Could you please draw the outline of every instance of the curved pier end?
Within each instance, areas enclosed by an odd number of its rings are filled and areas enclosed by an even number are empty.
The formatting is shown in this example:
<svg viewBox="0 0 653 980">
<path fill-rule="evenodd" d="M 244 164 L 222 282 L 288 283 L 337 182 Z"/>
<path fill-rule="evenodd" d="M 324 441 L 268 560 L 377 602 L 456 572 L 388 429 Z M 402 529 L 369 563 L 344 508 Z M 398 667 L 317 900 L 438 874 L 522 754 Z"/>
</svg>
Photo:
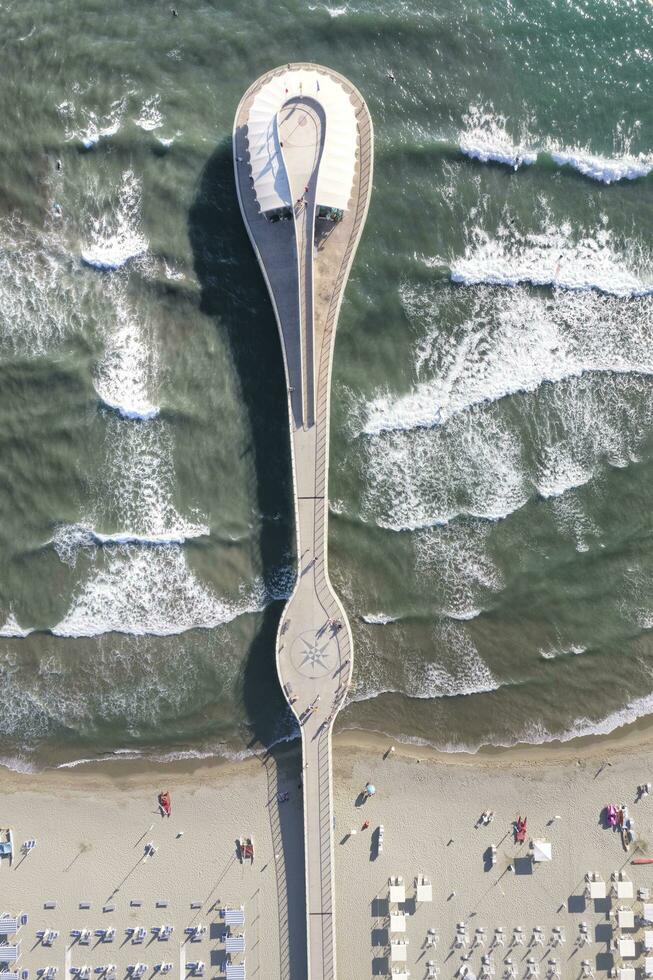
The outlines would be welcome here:
<svg viewBox="0 0 653 980">
<path fill-rule="evenodd" d="M 331 368 L 338 315 L 346 282 L 366 218 L 372 186 L 373 127 L 365 101 L 355 87 L 338 73 L 312 63 L 283 65 L 259 78 L 243 96 L 236 113 L 233 135 L 235 181 L 242 215 L 265 279 L 279 327 L 287 381 L 295 503 L 298 567 L 295 587 L 281 617 L 275 658 L 281 686 L 300 726 L 302 735 L 308 980 L 336 980 L 336 965 L 331 740 L 333 723 L 350 683 L 354 661 L 350 623 L 329 579 L 327 552 L 329 427 Z"/>
</svg>

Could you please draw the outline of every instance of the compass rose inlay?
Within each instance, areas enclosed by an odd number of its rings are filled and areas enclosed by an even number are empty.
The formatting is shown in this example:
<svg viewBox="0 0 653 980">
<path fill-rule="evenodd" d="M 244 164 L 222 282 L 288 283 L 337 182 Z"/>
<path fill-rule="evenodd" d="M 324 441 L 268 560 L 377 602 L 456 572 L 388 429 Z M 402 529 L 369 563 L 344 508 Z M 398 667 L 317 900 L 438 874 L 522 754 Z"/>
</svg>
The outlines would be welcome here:
<svg viewBox="0 0 653 980">
<path fill-rule="evenodd" d="M 296 637 L 292 645 L 291 654 L 291 659 L 294 666 L 299 672 L 307 676 L 316 677 L 322 676 L 335 666 L 337 651 L 337 643 L 334 636 L 329 632 L 323 631 L 307 631 Z"/>
</svg>

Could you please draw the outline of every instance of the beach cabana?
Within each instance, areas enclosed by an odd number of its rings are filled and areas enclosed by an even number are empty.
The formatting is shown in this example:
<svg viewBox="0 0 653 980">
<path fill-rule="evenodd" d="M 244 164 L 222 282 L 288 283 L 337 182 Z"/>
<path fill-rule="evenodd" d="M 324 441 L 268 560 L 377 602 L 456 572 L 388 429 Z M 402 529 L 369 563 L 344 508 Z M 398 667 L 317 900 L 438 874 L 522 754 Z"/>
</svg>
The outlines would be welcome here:
<svg viewBox="0 0 653 980">
<path fill-rule="evenodd" d="M 632 899 L 634 896 L 634 891 L 633 882 L 628 880 L 619 880 L 615 882 L 616 896 L 620 899 Z"/>
<path fill-rule="evenodd" d="M 403 878 L 398 876 L 389 878 L 389 901 L 392 903 L 401 903 L 405 902 L 405 886 Z"/>
<path fill-rule="evenodd" d="M 9 963 L 16 962 L 20 956 L 20 944 L 14 945 L 4 945 L 0 946 L 0 963 Z"/>
<path fill-rule="evenodd" d="M 245 921 L 245 915 L 243 907 L 238 908 L 224 908 L 224 921 L 226 926 L 242 926 Z"/>
<path fill-rule="evenodd" d="M 645 957 L 644 972 L 646 977 L 653 977 L 653 957 L 647 956 Z"/>
<path fill-rule="evenodd" d="M 231 954 L 245 952 L 245 936 L 227 936 L 225 939 L 225 952 Z"/>
<path fill-rule="evenodd" d="M 636 980 L 636 972 L 634 968 L 630 967 L 621 967 L 618 972 L 618 980 Z"/>
<path fill-rule="evenodd" d="M 419 875 L 416 880 L 416 902 L 432 902 L 432 885 L 430 879 L 423 875 Z"/>
<path fill-rule="evenodd" d="M 607 896 L 607 889 L 606 882 L 602 880 L 593 880 L 589 882 L 589 897 L 592 899 L 605 899 Z"/>
<path fill-rule="evenodd" d="M 227 964 L 225 970 L 226 976 L 226 980 L 246 980 L 246 975 L 245 962 L 240 964 Z"/>
<path fill-rule="evenodd" d="M 6 937 L 15 934 L 20 927 L 20 919 L 7 916 L 3 916 L 0 920 L 0 935 Z"/>
<path fill-rule="evenodd" d="M 402 939 L 400 940 L 391 940 L 390 946 L 391 950 L 391 958 L 392 962 L 407 962 L 407 952 L 408 940 Z"/>
<path fill-rule="evenodd" d="M 636 945 L 634 939 L 630 938 L 620 938 L 618 941 L 618 946 L 619 954 L 622 959 L 631 959 L 636 957 Z"/>
<path fill-rule="evenodd" d="M 642 916 L 643 920 L 649 923 L 653 924 L 653 903 L 644 903 L 643 905 Z"/>
<path fill-rule="evenodd" d="M 644 930 L 644 947 L 647 952 L 653 950 L 653 930 Z"/>
<path fill-rule="evenodd" d="M 532 860 L 537 863 L 552 861 L 552 846 L 550 842 L 544 839 L 534 839 L 532 843 Z"/>
<path fill-rule="evenodd" d="M 406 917 L 404 913 L 398 912 L 390 912 L 390 932 L 406 932 Z"/>
<path fill-rule="evenodd" d="M 619 929 L 634 929 L 635 925 L 634 913 L 632 909 L 628 909 L 622 908 L 617 911 L 617 918 Z"/>
</svg>

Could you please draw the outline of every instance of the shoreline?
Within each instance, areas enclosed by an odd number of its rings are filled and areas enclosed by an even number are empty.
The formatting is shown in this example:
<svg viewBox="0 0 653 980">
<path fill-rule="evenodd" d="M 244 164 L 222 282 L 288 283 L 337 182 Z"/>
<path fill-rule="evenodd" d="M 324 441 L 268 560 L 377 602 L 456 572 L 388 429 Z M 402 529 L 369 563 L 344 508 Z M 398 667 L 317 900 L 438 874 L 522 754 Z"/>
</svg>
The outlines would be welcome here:
<svg viewBox="0 0 653 980">
<path fill-rule="evenodd" d="M 485 769 L 512 768 L 537 763 L 548 765 L 578 764 L 592 760 L 605 763 L 610 754 L 625 751 L 647 752 L 653 749 L 653 715 L 648 715 L 606 733 L 585 735 L 563 741 L 555 740 L 539 743 L 518 742 L 510 746 L 481 746 L 477 751 L 445 751 L 430 745 L 403 741 L 379 731 L 348 728 L 333 734 L 334 751 L 344 750 L 370 756 L 383 756 L 392 745 L 394 757 L 417 762 L 435 762 L 445 766 Z M 204 771 L 229 776 L 243 767 L 261 765 L 268 750 L 262 746 L 248 754 L 190 749 L 180 750 L 181 759 L 166 759 L 144 750 L 143 754 L 128 755 L 128 750 L 104 752 L 95 758 L 87 757 L 32 769 L 12 768 L 7 759 L 0 762 L 2 785 L 14 780 L 25 787 L 25 780 L 33 779 L 44 783 L 50 775 L 63 783 L 75 773 L 75 780 L 117 782 L 123 779 L 134 780 L 144 776 L 155 780 L 164 775 L 182 777 Z M 279 741 L 269 750 L 279 757 L 288 758 L 300 753 L 300 742 L 299 738 Z"/>
</svg>

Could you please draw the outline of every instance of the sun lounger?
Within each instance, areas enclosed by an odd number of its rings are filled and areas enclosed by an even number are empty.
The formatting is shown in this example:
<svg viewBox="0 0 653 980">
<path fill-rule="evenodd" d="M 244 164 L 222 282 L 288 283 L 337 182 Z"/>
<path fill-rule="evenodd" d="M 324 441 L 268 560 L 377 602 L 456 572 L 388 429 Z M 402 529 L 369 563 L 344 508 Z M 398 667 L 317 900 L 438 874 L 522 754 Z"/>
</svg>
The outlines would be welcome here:
<svg viewBox="0 0 653 980">
<path fill-rule="evenodd" d="M 168 962 L 162 962 L 158 967 L 158 972 L 165 974 L 169 973 L 172 970 L 173 964 Z"/>
<path fill-rule="evenodd" d="M 186 967 L 192 976 L 196 977 L 200 977 L 204 975 L 205 967 L 205 963 L 202 961 L 198 961 L 193 963 L 187 963 Z"/>
</svg>

